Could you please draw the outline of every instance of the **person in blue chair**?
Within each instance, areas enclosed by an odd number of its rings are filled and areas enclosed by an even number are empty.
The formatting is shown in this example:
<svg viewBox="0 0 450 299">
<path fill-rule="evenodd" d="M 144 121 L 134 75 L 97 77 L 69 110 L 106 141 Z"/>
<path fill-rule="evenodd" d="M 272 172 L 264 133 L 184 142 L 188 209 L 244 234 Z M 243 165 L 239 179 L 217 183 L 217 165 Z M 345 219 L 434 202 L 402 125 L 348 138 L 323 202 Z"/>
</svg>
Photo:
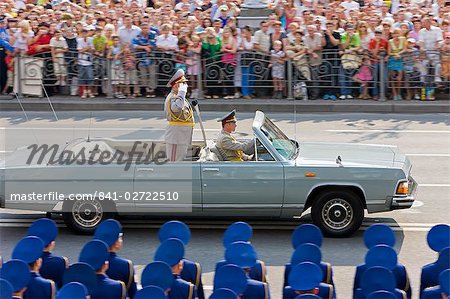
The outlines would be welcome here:
<svg viewBox="0 0 450 299">
<path fill-rule="evenodd" d="M 438 224 L 431 228 L 427 235 L 427 241 L 429 248 L 436 252 L 440 254 L 438 258 L 435 262 L 429 264 L 422 267 L 420 289 L 420 294 L 426 288 L 436 286 L 438 283 L 438 276 L 440 272 L 436 273 L 435 269 L 439 268 L 438 264 L 440 263 L 441 265 L 445 264 L 444 257 L 441 257 L 440 251 L 441 253 L 445 248 L 450 246 L 450 226 L 446 224 Z"/>
<path fill-rule="evenodd" d="M 392 293 L 387 291 L 383 291 L 377 291 L 372 293 L 367 296 L 367 299 L 396 299 L 395 295 Z"/>
<path fill-rule="evenodd" d="M 160 261 L 156 261 L 147 265 L 144 269 L 141 275 L 141 283 L 142 287 L 146 287 L 155 286 L 163 290 L 165 295 L 167 297 L 175 281 L 175 278 L 172 273 L 172 270 L 169 265 L 164 262 Z"/>
<path fill-rule="evenodd" d="M 235 265 L 243 269 L 247 277 L 247 287 L 243 294 L 242 293 L 241 299 L 266 299 L 270 298 L 270 295 L 268 283 L 261 282 L 250 278 L 249 274 L 252 268 L 256 265 L 257 259 L 257 255 L 255 249 L 249 242 L 239 241 L 230 244 L 226 249 L 225 254 L 225 260 L 227 261 L 227 265 Z M 223 267 L 219 268 L 218 271 Z"/>
<path fill-rule="evenodd" d="M 88 295 L 88 293 L 87 289 L 83 284 L 76 282 L 72 282 L 63 286 L 59 291 L 56 296 L 56 299 L 86 299 Z"/>
<path fill-rule="evenodd" d="M 320 297 L 316 295 L 312 294 L 302 294 L 304 295 L 300 295 L 296 297 L 294 298 L 296 299 L 320 299 Z"/>
<path fill-rule="evenodd" d="M 209 298 L 210 299 L 239 299 L 238 295 L 236 293 L 229 289 L 225 288 L 221 288 L 214 291 Z"/>
<path fill-rule="evenodd" d="M 18 259 L 23 261 L 28 264 L 31 274 L 31 278 L 27 285 L 27 289 L 24 293 L 24 298 L 34 298 L 38 299 L 55 298 L 56 292 L 56 286 L 54 281 L 43 278 L 39 273 L 39 270 L 42 264 L 42 259 L 41 257 L 43 253 L 44 245 L 43 241 L 39 238 L 35 236 L 29 236 L 20 240 L 16 245 L 12 253 L 12 259 Z"/>
<path fill-rule="evenodd" d="M 235 298 L 242 296 L 247 288 L 247 282 L 248 278 L 243 269 L 235 265 L 225 265 L 217 270 L 217 273 L 215 273 L 214 282 L 214 293 L 216 293 L 215 297 L 218 297 L 220 293 L 228 293 L 225 291 L 220 292 L 217 290 L 229 290 L 233 293 Z"/>
<path fill-rule="evenodd" d="M 235 222 L 228 227 L 224 234 L 223 240 L 223 244 L 225 249 L 231 244 L 238 241 L 250 242 L 253 234 L 252 227 L 248 223 L 244 222 Z M 261 260 L 257 260 L 255 266 L 250 269 L 249 276 L 252 279 L 263 282 L 267 282 L 266 276 L 266 272 L 265 263 Z M 215 268 L 215 272 L 217 272 L 217 269 L 227 264 L 226 260 L 222 260 L 217 263 Z"/>
<path fill-rule="evenodd" d="M 450 298 L 450 269 L 449 269 L 442 271 L 439 276 L 439 286 L 438 286 L 427 288 L 422 292 L 421 299 L 446 299 Z"/>
<path fill-rule="evenodd" d="M 165 293 L 161 288 L 154 286 L 147 286 L 149 287 L 145 287 L 137 292 L 135 298 L 138 299 L 166 299 L 168 298 Z"/>
<path fill-rule="evenodd" d="M 119 298 L 124 299 L 126 296 L 126 286 L 122 281 L 114 280 L 108 277 L 107 272 L 109 264 L 108 260 L 109 256 L 108 247 L 106 243 L 100 240 L 92 240 L 85 244 L 80 253 L 79 258 L 79 262 L 85 263 L 91 266 L 96 273 L 97 283 L 95 288 L 90 295 L 92 299 L 114 299 Z"/>
<path fill-rule="evenodd" d="M 283 288 L 283 299 L 291 299 L 295 298 L 299 295 L 305 294 L 309 294 L 316 295 L 320 298 L 324 299 L 328 299 L 335 298 L 334 295 L 332 286 L 328 284 L 321 283 L 322 278 L 323 274 L 319 266 L 315 263 L 309 261 L 300 263 L 293 267 L 289 275 L 288 279 L 289 285 Z"/>
<path fill-rule="evenodd" d="M 63 287 L 69 284 L 74 283 L 79 283 L 85 287 L 89 296 L 94 292 L 97 286 L 97 276 L 95 271 L 89 264 L 81 262 L 77 262 L 69 266 L 69 267 L 65 272 L 62 279 L 63 283 Z"/>
<path fill-rule="evenodd" d="M 12 288 L 12 299 L 22 299 L 27 286 L 31 278 L 31 274 L 28 266 L 23 260 L 12 259 L 4 264 L 0 273 L 0 278 L 8 282 Z M 7 292 L 9 296 L 9 290 L 5 289 L 2 287 L 1 290 Z M 2 284 L 8 287 L 6 283 Z"/>
<path fill-rule="evenodd" d="M 180 221 L 169 221 L 164 224 L 160 229 L 158 235 L 160 242 L 164 242 L 166 240 L 171 238 L 175 238 L 181 240 L 186 247 L 189 242 L 191 237 L 191 233 L 189 227 L 184 223 Z M 183 258 L 182 260 L 183 264 L 182 271 L 180 275 L 182 279 L 191 283 L 195 285 L 197 291 L 197 295 L 199 299 L 205 299 L 202 281 L 202 272 L 201 268 L 200 263 L 189 260 L 190 259 Z"/>
<path fill-rule="evenodd" d="M 7 280 L 3 279 L 0 278 L 0 298 L 4 299 L 5 298 L 12 298 L 13 294 L 13 288 L 12 286 Z"/>
<path fill-rule="evenodd" d="M 353 298 L 356 299 L 365 299 L 371 294 L 378 291 L 386 291 L 394 294 L 396 299 L 407 299 L 406 293 L 402 290 L 396 288 L 396 283 L 394 274 L 389 270 L 383 267 L 376 266 L 367 269 L 363 274 L 361 278 L 361 289 L 358 290 Z"/>
<path fill-rule="evenodd" d="M 396 242 L 395 235 L 393 231 L 389 226 L 382 224 L 374 224 L 367 229 L 364 234 L 364 241 L 365 245 L 368 250 L 378 245 L 384 245 L 393 248 Z M 397 262 L 393 268 L 389 268 L 393 273 L 396 279 L 396 288 L 403 290 L 407 294 L 407 298 L 410 299 L 411 297 L 411 289 L 409 277 L 406 270 L 405 266 Z M 355 293 L 357 288 L 359 287 L 359 281 L 361 276 L 367 268 L 365 264 L 362 264 L 357 266 L 354 282 L 353 292 Z"/>
<path fill-rule="evenodd" d="M 323 238 L 322 233 L 318 227 L 313 224 L 302 224 L 296 228 L 292 234 L 291 240 L 294 251 L 301 245 L 307 243 L 312 243 L 320 248 L 322 244 Z M 323 275 L 322 283 L 331 284 L 334 289 L 333 274 L 331 264 L 326 262 L 320 261 L 319 267 L 321 268 Z M 284 278 L 284 282 L 283 286 L 285 287 L 288 285 L 288 281 L 289 273 L 292 267 L 291 263 L 285 264 Z"/>
<path fill-rule="evenodd" d="M 58 230 L 56 224 L 53 220 L 46 218 L 42 218 L 33 222 L 27 231 L 28 236 L 35 236 L 40 238 L 44 243 L 44 248 L 42 258 L 42 265 L 39 271 L 40 275 L 55 282 L 58 289 L 62 288 L 62 279 L 64 271 L 68 268 L 69 264 L 68 258 L 63 256 L 59 256 L 52 253 L 56 245 L 55 241 L 58 234 Z"/>
<path fill-rule="evenodd" d="M 434 263 L 427 265 L 422 268 L 421 277 L 420 294 L 422 295 L 426 288 L 433 287 L 439 285 L 439 276 L 441 272 L 447 269 L 450 269 L 450 247 L 445 247 L 439 254 L 438 260 Z"/>
<path fill-rule="evenodd" d="M 184 256 L 185 251 L 183 242 L 178 239 L 170 238 L 161 243 L 157 249 L 154 256 L 154 261 L 159 261 L 163 262 L 167 264 L 171 267 L 171 271 L 174 278 L 174 281 L 169 292 L 168 297 L 172 299 L 189 299 L 196 298 L 196 290 L 195 285 L 182 279 L 181 279 L 180 275 L 182 271 L 183 264 L 182 260 Z"/>
<path fill-rule="evenodd" d="M 101 223 L 95 231 L 94 238 L 105 242 L 109 248 L 109 255 L 108 259 L 109 265 L 106 274 L 112 279 L 121 281 L 126 285 L 128 297 L 133 298 L 137 290 L 136 283 L 134 277 L 134 267 L 132 261 L 120 257 L 116 254 L 123 248 L 123 239 L 122 226 L 117 220 L 111 219 L 107 219 Z"/>
</svg>

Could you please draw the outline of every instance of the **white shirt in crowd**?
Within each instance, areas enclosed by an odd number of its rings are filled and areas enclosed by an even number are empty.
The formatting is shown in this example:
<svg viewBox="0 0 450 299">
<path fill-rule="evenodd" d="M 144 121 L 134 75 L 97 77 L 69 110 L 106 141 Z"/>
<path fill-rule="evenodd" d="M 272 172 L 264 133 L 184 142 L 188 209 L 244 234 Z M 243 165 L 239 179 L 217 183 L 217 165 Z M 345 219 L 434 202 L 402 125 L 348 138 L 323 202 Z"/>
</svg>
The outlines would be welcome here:
<svg viewBox="0 0 450 299">
<path fill-rule="evenodd" d="M 60 49 L 67 49 L 68 47 L 67 43 L 65 39 L 66 38 L 60 37 L 62 38 L 58 40 L 56 37 L 52 37 L 50 41 L 50 46 L 51 48 Z M 64 57 L 64 53 L 56 53 L 55 57 L 61 58 Z"/>
<path fill-rule="evenodd" d="M 349 16 L 349 11 L 354 10 L 358 11 L 360 10 L 360 6 L 358 2 L 354 1 L 345 1 L 340 4 L 340 6 L 341 6 L 345 9 L 345 13 L 348 18 Z"/>
<path fill-rule="evenodd" d="M 24 0 L 16 0 L 14 4 L 15 9 L 20 10 L 18 9 L 22 9 L 26 10 L 26 5 Z"/>
<path fill-rule="evenodd" d="M 86 48 L 93 48 L 94 46 L 93 47 L 92 37 L 87 37 L 86 40 L 83 38 L 77 38 L 77 50 L 80 50 Z M 88 66 L 92 65 L 92 58 L 90 54 L 87 54 L 79 52 L 78 57 L 78 64 L 82 66 Z"/>
<path fill-rule="evenodd" d="M 15 42 L 13 46 L 17 49 L 24 51 L 27 51 L 28 49 L 28 40 L 35 36 L 33 31 L 31 31 L 26 34 L 28 38 L 24 38 L 22 32 L 18 30 L 14 33 L 14 37 L 16 38 Z"/>
<path fill-rule="evenodd" d="M 177 49 L 178 47 L 178 38 L 174 35 L 172 34 L 168 34 L 167 37 L 164 35 L 160 35 L 156 37 L 156 45 L 157 47 L 168 48 Z"/>
<path fill-rule="evenodd" d="M 118 31 L 118 35 L 121 42 L 129 45 L 132 45 L 133 39 L 137 37 L 138 34 L 140 34 L 141 30 L 140 28 L 134 25 L 132 25 L 131 28 L 127 28 L 124 26 L 120 27 Z"/>
<path fill-rule="evenodd" d="M 427 50 L 432 51 L 436 50 L 436 49 L 443 40 L 443 34 L 441 29 L 437 27 L 433 26 L 431 26 L 430 30 L 425 29 L 427 28 L 422 28 L 419 32 L 419 43 L 423 44 L 424 49 Z"/>
</svg>

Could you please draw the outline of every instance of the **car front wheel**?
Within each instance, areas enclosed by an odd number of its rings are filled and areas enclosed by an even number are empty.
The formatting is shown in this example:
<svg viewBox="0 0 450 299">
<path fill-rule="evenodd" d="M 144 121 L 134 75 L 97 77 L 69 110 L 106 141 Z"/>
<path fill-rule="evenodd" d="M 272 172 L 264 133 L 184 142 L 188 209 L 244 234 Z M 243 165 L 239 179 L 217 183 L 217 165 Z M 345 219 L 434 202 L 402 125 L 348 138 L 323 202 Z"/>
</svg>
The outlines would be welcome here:
<svg viewBox="0 0 450 299">
<path fill-rule="evenodd" d="M 360 199 L 355 193 L 345 190 L 332 190 L 321 193 L 315 200 L 312 206 L 311 214 L 313 221 L 322 231 L 326 235 L 332 237 L 345 237 L 351 235 L 361 226 L 364 216 L 364 208 Z"/>
</svg>

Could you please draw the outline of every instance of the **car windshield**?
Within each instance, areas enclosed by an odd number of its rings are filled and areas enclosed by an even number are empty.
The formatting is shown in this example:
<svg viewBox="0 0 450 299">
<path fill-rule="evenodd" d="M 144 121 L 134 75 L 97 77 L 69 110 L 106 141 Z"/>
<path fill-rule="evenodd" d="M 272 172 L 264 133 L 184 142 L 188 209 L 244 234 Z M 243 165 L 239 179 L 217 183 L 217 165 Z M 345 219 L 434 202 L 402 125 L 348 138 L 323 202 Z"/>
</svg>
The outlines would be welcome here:
<svg viewBox="0 0 450 299">
<path fill-rule="evenodd" d="M 288 138 L 271 120 L 265 117 L 264 123 L 261 127 L 261 130 L 266 136 L 272 144 L 275 149 L 286 159 L 291 160 L 297 153 L 297 147 L 296 143 Z"/>
</svg>

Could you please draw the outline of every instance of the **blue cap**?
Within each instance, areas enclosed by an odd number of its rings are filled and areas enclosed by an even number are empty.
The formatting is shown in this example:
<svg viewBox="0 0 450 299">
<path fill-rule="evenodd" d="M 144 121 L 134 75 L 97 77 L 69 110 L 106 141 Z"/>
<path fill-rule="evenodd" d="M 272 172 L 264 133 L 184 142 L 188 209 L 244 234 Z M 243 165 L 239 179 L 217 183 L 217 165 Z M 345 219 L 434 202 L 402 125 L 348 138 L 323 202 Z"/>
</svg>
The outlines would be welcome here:
<svg viewBox="0 0 450 299">
<path fill-rule="evenodd" d="M 8 299 L 12 298 L 13 292 L 13 288 L 11 284 L 6 280 L 4 279 L 0 279 L 0 299 Z"/>
<path fill-rule="evenodd" d="M 446 247 L 450 247 L 450 226 L 445 224 L 439 224 L 434 226 L 430 229 L 430 230 L 427 235 L 427 239 L 428 245 L 433 251 L 438 252 L 439 252 Z"/>
<path fill-rule="evenodd" d="M 155 299 L 165 299 L 169 298 L 167 297 L 162 289 L 156 286 L 147 286 L 137 292 L 133 298 L 136 299 L 150 299 L 148 298 Z"/>
<path fill-rule="evenodd" d="M 183 243 L 181 240 L 173 238 L 168 239 L 161 243 L 156 252 L 154 258 L 155 261 L 161 261 L 167 263 L 171 267 L 172 267 L 179 263 L 181 259 L 183 259 L 185 251 Z"/>
<path fill-rule="evenodd" d="M 12 259 L 18 259 L 23 261 L 28 264 L 34 262 L 41 257 L 43 253 L 44 245 L 43 241 L 39 237 L 33 236 L 29 236 L 20 240 L 16 245 L 12 253 Z"/>
<path fill-rule="evenodd" d="M 63 275 L 63 283 L 64 285 L 72 282 L 76 282 L 80 283 L 85 286 L 91 295 L 97 284 L 97 277 L 94 269 L 90 265 L 86 263 L 79 262 L 71 265 L 65 271 Z"/>
<path fill-rule="evenodd" d="M 247 286 L 247 277 L 243 269 L 235 265 L 226 265 L 219 268 L 216 273 L 214 279 L 214 288 L 215 290 L 224 288 L 232 290 L 235 294 L 240 295 L 246 290 Z"/>
<path fill-rule="evenodd" d="M 397 254 L 393 248 L 389 246 L 385 245 L 378 245 L 371 248 L 367 253 L 365 257 L 365 263 L 367 268 L 378 266 L 383 267 L 387 269 L 392 270 L 396 267 L 397 263 Z"/>
<path fill-rule="evenodd" d="M 119 238 L 122 228 L 121 224 L 116 220 L 112 219 L 108 219 L 104 221 L 100 223 L 100 224 L 95 231 L 94 237 L 92 238 L 99 240 L 100 240 L 106 243 L 108 247 L 112 246 Z"/>
<path fill-rule="evenodd" d="M 396 282 L 394 274 L 389 270 L 383 267 L 373 267 L 366 270 L 363 274 L 361 278 L 361 286 L 363 294 L 366 296 L 376 291 L 383 290 L 390 292 L 395 292 Z"/>
<path fill-rule="evenodd" d="M 56 239 L 58 232 L 58 230 L 56 224 L 52 219 L 46 218 L 42 218 L 33 222 L 31 226 L 29 227 L 28 232 L 28 236 L 34 236 L 38 237 L 43 241 L 44 245 L 44 246 L 48 246 L 50 243 Z"/>
<path fill-rule="evenodd" d="M 441 269 L 449 269 L 450 267 L 450 247 L 447 247 L 443 249 L 439 254 L 438 260 L 436 262 L 440 267 L 441 265 Z"/>
<path fill-rule="evenodd" d="M 238 241 L 240 242 L 235 242 L 231 244 L 226 248 L 225 255 L 225 259 L 228 264 L 233 264 L 238 266 L 242 268 L 251 268 L 256 264 L 257 260 L 257 256 L 256 252 L 254 248 L 250 243 L 242 241 Z"/>
<path fill-rule="evenodd" d="M 367 248 L 369 249 L 377 245 L 383 244 L 392 247 L 395 245 L 395 236 L 393 230 L 389 226 L 382 224 L 374 224 L 367 229 L 364 234 L 364 242 Z"/>
<path fill-rule="evenodd" d="M 314 244 L 319 247 L 321 247 L 323 238 L 322 232 L 320 230 L 316 225 L 312 224 L 302 224 L 296 228 L 292 234 L 292 238 L 291 239 L 293 248 L 295 249 L 300 245 L 306 243 L 310 243 Z"/>
<path fill-rule="evenodd" d="M 231 244 L 235 242 L 242 241 L 247 242 L 251 240 L 252 236 L 253 233 L 252 228 L 248 223 L 244 222 L 235 222 L 228 227 L 224 234 L 223 241 L 223 243 L 224 247 L 228 247 Z"/>
<path fill-rule="evenodd" d="M 372 293 L 367 296 L 367 299 L 396 299 L 396 296 L 391 292 L 386 291 L 382 290 L 381 291 L 377 291 Z"/>
<path fill-rule="evenodd" d="M 302 244 L 297 247 L 292 255 L 291 259 L 291 263 L 292 267 L 300 263 L 305 262 L 311 262 L 316 264 L 319 265 L 322 257 L 320 248 L 316 245 L 309 243 L 304 243 L 306 244 Z"/>
<path fill-rule="evenodd" d="M 152 286 L 156 286 L 164 290 L 164 291 L 168 289 L 172 286 L 174 280 L 174 276 L 172 275 L 172 271 L 170 267 L 167 263 L 159 261 L 150 263 L 146 266 L 141 275 L 141 284 L 143 287 Z"/>
<path fill-rule="evenodd" d="M 310 262 L 304 262 L 294 266 L 289 274 L 288 281 L 291 288 L 297 291 L 306 291 L 311 290 L 316 288 L 320 285 L 323 275 L 322 271 L 318 265 Z"/>
<path fill-rule="evenodd" d="M 163 242 L 168 239 L 173 238 L 181 240 L 185 246 L 189 243 L 191 237 L 191 233 L 189 227 L 184 223 L 180 221 L 169 221 L 164 224 L 160 229 L 158 234 L 160 242 Z"/>
<path fill-rule="evenodd" d="M 31 272 L 30 274 L 29 266 L 22 260 L 13 259 L 3 264 L 0 274 L 0 278 L 8 281 L 11 285 L 13 289 L 13 292 L 17 292 L 21 290 L 27 286 L 29 281 L 31 277 Z"/>
<path fill-rule="evenodd" d="M 296 297 L 294 298 L 297 299 L 322 299 L 318 296 L 313 294 L 303 294 L 299 295 Z"/>
<path fill-rule="evenodd" d="M 79 262 L 84 262 L 88 264 L 96 271 L 100 269 L 108 258 L 109 256 L 108 247 L 106 243 L 102 241 L 98 240 L 92 240 L 85 244 L 80 253 L 79 258 Z"/>
<path fill-rule="evenodd" d="M 442 271 L 439 276 L 439 280 L 441 289 L 447 296 L 450 296 L 450 269 L 445 269 L 447 270 Z"/>
<path fill-rule="evenodd" d="M 210 299 L 236 299 L 238 298 L 236 293 L 231 290 L 227 288 L 219 288 L 221 289 L 216 289 L 209 298 Z"/>
<path fill-rule="evenodd" d="M 86 299 L 86 298 L 88 294 L 87 288 L 82 284 L 78 282 L 72 282 L 63 286 L 59 291 L 56 296 L 56 299 Z"/>
</svg>

